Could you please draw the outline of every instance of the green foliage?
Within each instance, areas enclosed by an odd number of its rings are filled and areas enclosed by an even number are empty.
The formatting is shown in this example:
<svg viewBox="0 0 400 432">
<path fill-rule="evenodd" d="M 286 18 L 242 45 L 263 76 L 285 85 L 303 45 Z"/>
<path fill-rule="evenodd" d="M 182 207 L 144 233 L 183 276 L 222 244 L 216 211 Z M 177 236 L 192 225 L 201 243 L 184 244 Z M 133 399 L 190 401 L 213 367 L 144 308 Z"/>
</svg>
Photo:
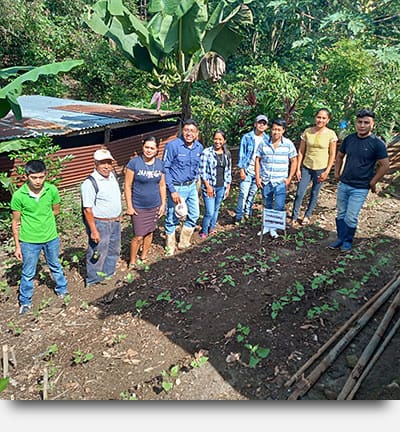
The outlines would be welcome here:
<svg viewBox="0 0 400 432">
<path fill-rule="evenodd" d="M 79 349 L 73 352 L 74 355 L 72 360 L 75 365 L 84 364 L 88 362 L 94 358 L 94 355 L 91 353 L 86 353 L 86 354 L 81 350 Z"/>
<path fill-rule="evenodd" d="M 7 387 L 9 383 L 9 377 L 5 378 L 0 378 L 0 392 L 4 391 Z"/>
</svg>

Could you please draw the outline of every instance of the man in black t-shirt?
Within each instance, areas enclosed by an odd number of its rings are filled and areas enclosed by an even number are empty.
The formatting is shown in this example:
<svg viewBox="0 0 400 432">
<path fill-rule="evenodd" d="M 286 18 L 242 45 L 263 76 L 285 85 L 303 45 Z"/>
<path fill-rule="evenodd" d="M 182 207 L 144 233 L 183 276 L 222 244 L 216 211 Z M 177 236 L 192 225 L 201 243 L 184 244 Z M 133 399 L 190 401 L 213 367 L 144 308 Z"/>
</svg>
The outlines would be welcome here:
<svg viewBox="0 0 400 432">
<path fill-rule="evenodd" d="M 336 218 L 337 240 L 327 247 L 334 249 L 341 248 L 342 251 L 351 251 L 353 240 L 357 227 L 358 216 L 370 190 L 376 194 L 376 184 L 385 174 L 390 166 L 385 143 L 372 133 L 375 116 L 374 112 L 362 108 L 356 115 L 356 132 L 346 137 L 341 145 L 335 161 L 335 177 L 338 182 L 337 197 L 337 214 Z M 343 172 L 341 172 L 345 155 L 346 159 Z"/>
</svg>

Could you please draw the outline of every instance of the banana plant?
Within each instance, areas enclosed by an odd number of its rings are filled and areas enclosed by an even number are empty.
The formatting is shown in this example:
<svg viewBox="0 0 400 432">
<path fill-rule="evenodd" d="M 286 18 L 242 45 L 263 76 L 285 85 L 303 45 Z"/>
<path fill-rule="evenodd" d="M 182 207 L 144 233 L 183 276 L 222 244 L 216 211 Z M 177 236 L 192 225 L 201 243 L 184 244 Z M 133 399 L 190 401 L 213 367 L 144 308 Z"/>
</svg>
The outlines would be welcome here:
<svg viewBox="0 0 400 432">
<path fill-rule="evenodd" d="M 152 18 L 148 21 L 140 19 L 125 7 L 122 0 L 99 0 L 90 10 L 85 22 L 93 31 L 114 41 L 125 56 L 137 69 L 151 73 L 154 81 L 148 84 L 156 90 L 152 102 L 158 102 L 158 108 L 161 101 L 167 99 L 172 88 L 179 88 L 183 117 L 187 118 L 191 116 L 190 96 L 192 82 L 203 80 L 214 82 L 220 79 L 225 71 L 226 59 L 235 52 L 244 36 L 243 31 L 247 25 L 253 23 L 253 15 L 248 5 L 254 0 L 222 0 L 212 3 L 216 5 L 211 11 L 208 0 L 150 0 L 148 11 Z"/>
<path fill-rule="evenodd" d="M 17 120 L 22 120 L 22 115 L 21 108 L 17 99 L 21 95 L 23 84 L 28 81 L 36 82 L 41 76 L 55 75 L 61 72 L 67 72 L 76 67 L 84 63 L 82 60 L 71 60 L 69 61 L 59 62 L 37 67 L 29 66 L 18 66 L 2 69 L 0 69 L 0 86 L 2 81 L 6 81 L 16 76 L 13 80 L 2 87 L 0 87 L 0 118 L 5 117 L 9 112 L 11 110 Z"/>
</svg>

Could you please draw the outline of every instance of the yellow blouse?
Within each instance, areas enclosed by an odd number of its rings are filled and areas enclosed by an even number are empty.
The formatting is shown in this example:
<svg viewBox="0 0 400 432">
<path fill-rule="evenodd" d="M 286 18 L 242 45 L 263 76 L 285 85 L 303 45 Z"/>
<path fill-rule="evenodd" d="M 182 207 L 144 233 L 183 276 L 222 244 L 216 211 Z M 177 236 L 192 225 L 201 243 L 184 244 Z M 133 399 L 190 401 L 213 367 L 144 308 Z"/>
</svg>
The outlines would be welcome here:
<svg viewBox="0 0 400 432">
<path fill-rule="evenodd" d="M 311 127 L 306 129 L 301 137 L 301 139 L 305 141 L 306 146 L 303 164 L 307 168 L 315 170 L 327 168 L 329 157 L 329 147 L 331 142 L 337 142 L 338 138 L 336 134 L 333 130 L 327 128 L 322 132 L 317 133 L 313 131 L 315 127 Z"/>
</svg>

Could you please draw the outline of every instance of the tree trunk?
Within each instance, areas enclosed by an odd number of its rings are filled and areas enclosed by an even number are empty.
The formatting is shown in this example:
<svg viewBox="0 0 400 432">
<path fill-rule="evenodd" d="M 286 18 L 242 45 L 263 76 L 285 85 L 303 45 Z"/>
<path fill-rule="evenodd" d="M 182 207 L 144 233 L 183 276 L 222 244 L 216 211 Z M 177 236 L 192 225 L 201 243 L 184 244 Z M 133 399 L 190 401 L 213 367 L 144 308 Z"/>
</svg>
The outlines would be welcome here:
<svg viewBox="0 0 400 432">
<path fill-rule="evenodd" d="M 181 91 L 181 98 L 182 116 L 182 120 L 184 121 L 192 117 L 192 113 L 190 101 L 191 89 L 191 83 L 189 82 L 185 82 L 182 84 Z"/>
</svg>

